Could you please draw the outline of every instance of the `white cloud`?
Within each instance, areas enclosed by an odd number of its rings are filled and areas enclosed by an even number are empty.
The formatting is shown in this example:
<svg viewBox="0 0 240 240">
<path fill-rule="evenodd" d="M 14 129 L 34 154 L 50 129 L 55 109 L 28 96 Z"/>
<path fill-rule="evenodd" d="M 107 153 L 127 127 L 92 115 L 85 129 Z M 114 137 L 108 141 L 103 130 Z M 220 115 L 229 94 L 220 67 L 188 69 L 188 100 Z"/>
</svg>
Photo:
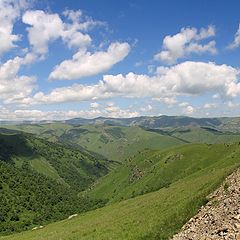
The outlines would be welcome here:
<svg viewBox="0 0 240 240">
<path fill-rule="evenodd" d="M 217 93 L 213 95 L 212 98 L 215 99 L 219 99 L 221 96 Z"/>
<path fill-rule="evenodd" d="M 36 93 L 33 97 L 18 101 L 22 104 L 51 104 L 65 102 L 96 101 L 98 99 L 105 99 L 119 96 L 121 97 L 136 98 L 150 97 L 156 100 L 162 101 L 168 104 L 174 104 L 177 102 L 176 97 L 181 96 L 197 96 L 209 93 L 214 94 L 218 94 L 223 98 L 231 98 L 240 95 L 239 70 L 227 65 L 218 65 L 214 63 L 194 62 L 188 61 L 177 65 L 169 67 L 162 67 L 158 69 L 156 75 L 152 76 L 135 74 L 130 72 L 125 76 L 121 74 L 117 75 L 104 75 L 102 80 L 94 85 L 89 85 L 75 84 L 71 86 L 58 88 L 54 89 L 48 94 L 41 92 Z"/>
<path fill-rule="evenodd" d="M 194 62 L 186 62 L 170 67 L 162 68 L 158 71 L 156 76 L 150 77 L 146 75 L 137 75 L 133 73 L 130 73 L 125 76 L 120 74 L 115 76 L 109 75 L 105 75 L 103 78 L 102 84 L 108 89 L 114 94 L 118 95 L 122 95 L 130 97 L 144 97 L 149 96 L 154 98 L 171 97 L 182 95 L 200 95 L 209 92 L 217 92 L 229 97 L 233 97 L 240 93 L 239 89 L 240 85 L 238 81 L 239 70 L 227 65 L 218 65 L 214 63 Z"/>
<path fill-rule="evenodd" d="M 203 108 L 207 109 L 216 108 L 218 105 L 215 103 L 207 103 L 205 104 L 204 104 Z"/>
<path fill-rule="evenodd" d="M 20 12 L 28 6 L 27 2 L 23 0 L 1 0 L 0 3 L 0 54 L 2 54 L 10 50 L 15 47 L 16 47 L 16 42 L 20 40 L 20 36 L 13 33 L 13 27 L 15 22 L 20 16 Z"/>
<path fill-rule="evenodd" d="M 171 36 L 169 35 L 164 38 L 163 42 L 162 51 L 156 54 L 154 57 L 155 60 L 159 60 L 168 64 L 174 64 L 179 58 L 183 58 L 193 53 L 200 54 L 208 52 L 208 53 L 215 54 L 217 51 L 216 46 L 215 48 L 216 43 L 215 41 L 211 41 L 205 44 L 201 44 L 200 41 L 207 38 L 211 37 L 215 35 L 215 28 L 209 25 L 207 29 L 203 28 L 198 31 L 196 28 L 182 28 L 180 32 L 175 35 Z"/>
<path fill-rule="evenodd" d="M 81 10 L 76 11 L 70 10 L 66 10 L 63 14 L 69 21 L 70 19 L 70 23 L 64 23 L 63 27 L 64 29 L 62 32 L 62 37 L 69 47 L 78 47 L 76 48 L 82 47 L 84 48 L 90 44 L 92 40 L 90 36 L 86 34 L 83 34 L 83 32 L 87 32 L 88 31 L 94 27 L 99 26 L 105 26 L 106 24 L 102 22 L 93 20 L 93 19 L 87 16 L 84 16 Z"/>
<path fill-rule="evenodd" d="M 175 97 L 176 96 L 172 97 L 154 97 L 153 100 L 159 101 L 164 103 L 168 105 L 173 105 L 177 103 L 177 101 Z"/>
<path fill-rule="evenodd" d="M 132 111 L 129 109 L 121 109 L 120 107 L 116 106 L 109 106 L 102 109 L 102 111 L 101 116 L 105 116 L 117 118 L 121 117 L 122 118 L 126 118 L 135 117 L 139 116 L 139 113 L 136 111 Z"/>
<path fill-rule="evenodd" d="M 233 108 L 238 108 L 239 109 L 240 104 L 239 103 L 235 103 L 232 101 L 228 101 L 226 105 L 228 106 L 226 107 Z"/>
<path fill-rule="evenodd" d="M 90 104 L 90 107 L 93 108 L 97 108 L 101 105 L 99 103 L 95 102 L 94 102 Z"/>
<path fill-rule="evenodd" d="M 143 112 L 147 112 L 152 111 L 153 108 L 152 105 L 148 104 L 146 107 L 142 107 L 139 109 Z"/>
<path fill-rule="evenodd" d="M 112 66 L 121 61 L 127 56 L 130 50 L 130 47 L 128 43 L 122 43 L 116 42 L 111 44 L 105 52 L 103 51 L 96 52 L 92 54 L 84 50 L 80 50 L 75 54 L 71 60 L 66 60 L 61 63 L 57 66 L 55 68 L 50 74 L 49 79 L 54 79 L 67 80 L 78 79 L 84 77 L 95 75 L 102 72 L 109 70 Z"/>
<path fill-rule="evenodd" d="M 58 14 L 46 14 L 44 11 L 40 10 L 36 10 L 32 11 L 26 11 L 22 18 L 23 23 L 27 24 L 31 26 L 27 28 L 29 41 L 33 48 L 33 51 L 40 54 L 44 54 L 48 52 L 48 43 L 51 41 L 55 40 L 61 36 L 63 29 L 63 23 Z"/>
<path fill-rule="evenodd" d="M 109 70 L 112 66 L 121 61 L 127 56 L 130 50 L 129 44 L 125 42 L 123 43 L 116 42 L 111 44 L 106 51 L 98 51 L 92 53 L 86 50 L 91 45 L 92 39 L 86 32 L 96 26 L 105 26 L 106 24 L 99 21 L 95 21 L 91 18 L 83 15 L 81 11 L 66 10 L 63 14 L 65 17 L 65 21 L 61 18 L 59 14 L 48 13 L 41 10 L 30 10 L 25 12 L 22 18 L 23 23 L 27 24 L 28 38 L 33 51 L 28 54 L 34 56 L 34 60 L 39 59 L 43 59 L 48 52 L 48 47 L 50 43 L 58 39 L 60 39 L 66 43 L 69 48 L 77 48 L 77 52 L 73 55 L 72 59 L 66 60 L 57 65 L 49 75 L 49 79 L 56 79 L 65 80 L 78 79 L 83 77 L 90 76 Z"/>
<path fill-rule="evenodd" d="M 81 11 L 77 11 L 69 10 L 64 12 L 64 14 L 70 22 L 64 22 L 58 14 L 47 13 L 41 10 L 33 10 L 29 11 L 26 11 L 22 18 L 23 23 L 31 26 L 27 28 L 29 41 L 32 47 L 34 52 L 39 54 L 43 57 L 48 51 L 48 44 L 60 38 L 70 47 L 85 48 L 90 44 L 92 40 L 90 36 L 82 32 L 86 31 L 94 26 L 102 24 L 100 22 L 94 21 L 88 17 L 84 17 Z"/>
<path fill-rule="evenodd" d="M 233 97 L 240 93 L 235 90 L 240 86 L 238 82 L 239 70 L 230 66 L 224 64 L 222 65 L 218 65 L 211 62 L 207 63 L 201 62 L 194 62 L 188 61 L 171 67 L 159 68 L 157 72 L 162 80 L 163 92 L 170 92 L 182 95 L 196 95 L 203 94 L 207 92 L 216 92 L 222 95 Z"/>
<path fill-rule="evenodd" d="M 135 67 L 140 67 L 144 65 L 143 61 L 139 61 L 135 63 Z"/>
<path fill-rule="evenodd" d="M 147 67 L 149 75 L 150 74 L 154 73 L 156 67 L 153 65 L 148 65 Z"/>
<path fill-rule="evenodd" d="M 15 57 L 14 59 L 9 60 L 0 66 L 0 99 L 6 101 L 4 102 L 20 101 L 30 95 L 35 87 L 35 77 L 31 77 L 23 75 L 18 75 L 20 68 L 23 64 L 26 64 L 28 60 L 24 59 L 26 58 Z"/>
<path fill-rule="evenodd" d="M 28 120 L 32 121 L 49 120 L 62 120 L 80 117 L 87 118 L 95 118 L 100 116 L 109 117 L 122 117 L 126 118 L 139 116 L 139 113 L 135 111 L 132 111 L 128 109 L 120 109 L 122 108 L 116 106 L 112 107 L 108 107 L 100 109 L 81 110 L 77 111 L 73 110 L 65 111 L 43 111 L 35 109 L 32 110 L 20 109 L 13 111 L 11 111 L 5 108 L 0 106 L 0 120 Z"/>
<path fill-rule="evenodd" d="M 190 105 L 186 107 L 183 112 L 184 114 L 191 115 L 195 112 L 195 110 L 193 106 Z"/>
<path fill-rule="evenodd" d="M 182 102 L 177 105 L 180 107 L 186 107 L 190 104 L 187 102 Z"/>
<path fill-rule="evenodd" d="M 234 41 L 227 47 L 231 49 L 232 49 L 236 48 L 240 46 L 240 23 L 237 31 L 235 34 Z"/>
<path fill-rule="evenodd" d="M 85 16 L 81 10 L 73 11 L 75 10 L 65 10 L 63 13 L 64 16 L 68 18 L 72 23 L 70 27 L 69 25 L 70 28 L 73 27 L 77 30 L 83 31 L 87 31 L 91 29 L 96 26 L 106 26 L 106 23 L 99 21 L 94 20 L 90 17 L 89 16 Z"/>
</svg>

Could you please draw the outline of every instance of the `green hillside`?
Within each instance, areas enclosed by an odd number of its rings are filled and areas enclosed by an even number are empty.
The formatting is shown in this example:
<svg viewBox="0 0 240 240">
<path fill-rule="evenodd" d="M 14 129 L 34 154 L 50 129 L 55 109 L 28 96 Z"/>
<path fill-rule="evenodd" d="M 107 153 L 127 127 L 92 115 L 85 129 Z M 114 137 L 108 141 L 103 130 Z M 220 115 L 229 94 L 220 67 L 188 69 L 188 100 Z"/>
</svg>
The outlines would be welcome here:
<svg viewBox="0 0 240 240">
<path fill-rule="evenodd" d="M 107 196 L 114 200 L 118 200 L 123 195 L 129 195 L 134 189 L 136 193 L 141 190 L 142 185 L 151 187 L 156 191 L 126 200 L 114 203 L 102 208 L 82 214 L 71 220 L 66 220 L 51 224 L 40 230 L 36 231 L 30 231 L 2 238 L 5 240 L 13 240 L 17 239 L 26 240 L 38 240 L 42 239 L 51 240 L 60 239 L 64 240 L 91 239 L 167 239 L 171 236 L 192 216 L 196 213 L 200 206 L 206 202 L 206 196 L 216 188 L 228 174 L 232 172 L 240 163 L 239 155 L 240 153 L 240 144 L 229 145 L 223 144 L 216 145 L 196 144 L 178 147 L 164 152 L 146 151 L 135 156 L 131 162 L 141 168 L 143 174 L 141 178 L 132 178 L 130 162 L 126 162 L 125 173 L 121 168 L 122 176 L 117 175 L 118 172 L 112 173 L 105 177 L 96 185 L 90 194 L 100 197 L 100 192 L 101 186 L 106 186 L 107 182 L 106 179 L 109 178 L 109 183 L 108 187 L 113 190 L 118 189 L 114 192 L 110 191 L 105 187 L 103 196 Z M 115 182 L 110 182 L 114 179 L 113 175 L 117 176 Z"/>
<path fill-rule="evenodd" d="M 91 153 L 94 152 L 110 160 L 121 161 L 130 156 L 146 148 L 157 149 L 164 149 L 181 144 L 185 144 L 185 142 L 173 137 L 152 132 L 143 129 L 139 127 L 131 127 L 113 126 L 98 124 L 100 125 L 94 125 L 78 126 L 56 123 L 50 124 L 36 125 L 25 125 L 9 126 L 9 128 L 29 132 L 35 134 L 39 137 L 53 141 L 57 140 L 71 145 L 75 147 L 83 148 Z"/>
<path fill-rule="evenodd" d="M 102 155 L 111 160 L 121 161 L 130 156 L 146 148 L 157 149 L 165 149 L 177 145 L 184 144 L 184 142 L 174 138 L 156 133 L 146 131 L 141 128 L 137 127 L 122 127 L 118 126 L 98 125 L 88 126 L 75 127 L 68 131 L 60 137 L 61 140 L 67 142 L 72 142 L 73 144 L 77 144 L 87 149 L 87 150 L 94 151 Z"/>
<path fill-rule="evenodd" d="M 2 130 L 0 136 L 0 168 L 1 172 L 0 177 L 0 234 L 27 229 L 37 224 L 43 224 L 62 219 L 76 212 L 82 212 L 103 204 L 101 200 L 97 202 L 90 199 L 78 196 L 78 192 L 85 189 L 92 183 L 109 171 L 108 167 L 110 164 L 108 161 L 98 160 L 92 156 L 59 144 L 36 138 L 29 134 L 17 133 L 7 130 Z"/>
<path fill-rule="evenodd" d="M 105 124 L 115 126 L 138 126 L 150 129 L 172 128 L 181 127 L 207 127 L 220 130 L 221 131 L 225 131 L 240 132 L 240 117 L 234 117 L 202 118 L 197 118 L 185 116 L 171 116 L 161 115 L 159 116 L 144 116 L 129 118 L 107 118 L 101 117 L 93 119 L 76 118 L 74 119 L 66 120 L 65 123 L 75 125 L 88 125 Z"/>
<path fill-rule="evenodd" d="M 162 134 L 166 134 L 170 136 L 175 137 L 181 140 L 185 141 L 189 143 L 209 143 L 213 144 L 218 143 L 232 143 L 240 141 L 240 135 L 239 133 L 229 132 L 224 132 L 214 129 L 206 127 L 180 127 L 176 128 L 169 128 L 161 130 L 150 130 L 155 132 L 159 132 Z"/>
<path fill-rule="evenodd" d="M 159 116 L 144 116 L 129 118 L 108 118 L 100 117 L 93 119 L 76 118 L 74 119 L 66 120 L 65 123 L 75 125 L 85 125 L 106 124 L 116 126 L 140 126 L 145 128 L 154 129 L 166 128 L 187 127 L 193 127 L 191 126 L 200 127 L 207 127 L 217 129 L 221 131 L 225 131 L 240 132 L 240 117 L 230 117 L 208 118 L 196 118 L 184 116 L 171 116 L 161 115 Z"/>
<path fill-rule="evenodd" d="M 3 130 L 7 128 L 8 129 L 21 131 L 34 134 L 38 136 L 39 137 L 47 139 L 54 142 L 58 140 L 58 138 L 68 130 L 72 128 L 72 126 L 67 124 L 61 123 L 51 123 L 47 124 L 29 124 L 9 125 L 3 126 L 5 127 L 1 129 Z"/>
<path fill-rule="evenodd" d="M 84 189 L 98 178 L 104 175 L 108 172 L 108 166 L 112 164 L 106 160 L 98 160 L 90 155 L 68 147 L 58 143 L 49 142 L 43 139 L 36 138 L 31 135 L 19 133 L 15 134 L 0 134 L 0 160 L 13 163 L 20 168 L 23 164 L 27 164 L 35 171 L 66 185 L 70 186 L 77 190 L 82 190 Z"/>
<path fill-rule="evenodd" d="M 173 117 L 164 116 L 160 117 L 149 117 L 135 118 L 136 124 L 143 125 L 144 129 L 138 126 L 117 126 L 102 124 L 102 122 L 111 123 L 105 119 L 97 119 L 92 122 L 85 119 L 83 123 L 93 123 L 90 125 L 73 125 L 66 123 L 32 124 L 27 124 L 11 126 L 6 126 L 10 129 L 18 130 L 31 133 L 41 138 L 54 142 L 58 141 L 69 144 L 98 158 L 105 158 L 120 162 L 129 157 L 146 148 L 158 150 L 163 150 L 173 146 L 180 145 L 187 143 L 232 143 L 240 141 L 240 134 L 238 129 L 239 123 L 239 118 L 200 119 L 181 117 Z M 116 125 L 123 123 L 131 125 L 134 119 L 112 119 Z M 229 122 L 229 128 L 226 127 Z M 161 127 L 156 129 L 157 125 Z M 67 121 L 70 123 L 73 121 Z"/>
<path fill-rule="evenodd" d="M 30 166 L 26 163 L 23 164 L 21 168 L 17 167 L 12 164 L 7 163 L 0 160 L 0 234 L 22 231 L 37 225 L 42 225 L 53 221 L 60 220 L 76 212 L 82 212 L 93 208 L 98 204 L 102 204 L 87 198 L 79 197 L 74 190 L 40 174 L 32 170 Z"/>
<path fill-rule="evenodd" d="M 206 195 L 215 189 L 229 173 L 239 166 L 240 137 L 238 133 L 222 131 L 209 127 L 190 126 L 166 127 L 162 129 L 146 129 L 136 126 L 115 126 L 103 124 L 89 125 L 72 125 L 64 123 L 53 123 L 49 124 L 19 125 L 0 130 L 0 160 L 18 171 L 25 171 L 43 178 L 42 185 L 48 185 L 47 180 L 59 186 L 58 191 L 70 196 L 66 201 L 62 195 L 57 200 L 43 190 L 46 196 L 51 196 L 51 201 L 44 201 L 45 205 L 41 209 L 51 212 L 50 205 L 55 208 L 50 218 L 46 213 L 39 212 L 34 201 L 34 208 L 26 209 L 22 202 L 15 201 L 20 206 L 21 212 L 14 204 L 6 223 L 6 233 L 27 229 L 35 225 L 44 225 L 53 221 L 66 218 L 71 213 L 80 213 L 107 204 L 105 207 L 84 213 L 71 220 L 66 220 L 51 224 L 42 229 L 35 232 L 31 231 L 5 237 L 3 239 L 93 239 L 166 239 L 174 233 L 193 215 L 206 200 Z M 8 191 L 1 196 L 9 196 L 18 199 L 16 190 L 11 196 Z M 36 197 L 30 197 L 38 202 L 44 196 Z M 18 189 L 23 185 L 20 180 L 20 185 L 16 185 Z M 14 218 L 17 209 L 18 217 Z M 30 188 L 34 196 L 37 194 Z M 34 214 L 29 217 L 29 211 Z M 209 121 L 210 126 L 215 122 Z M 26 178 L 31 180 L 31 175 Z M 28 222 L 23 216 L 27 216 Z M 59 203 L 60 198 L 64 200 Z M 22 191 L 26 191 L 24 186 Z M 3 212 L 7 210 L 3 207 Z"/>
<path fill-rule="evenodd" d="M 169 185 L 189 175 L 210 167 L 218 162 L 224 161 L 230 157 L 238 158 L 234 151 L 235 151 L 236 145 L 225 145 L 190 144 L 178 147 L 168 150 L 162 152 L 160 151 L 147 150 L 139 153 L 134 156 L 127 159 L 126 160 L 123 165 L 110 172 L 109 174 L 99 179 L 89 190 L 83 193 L 98 199 L 105 199 L 111 202 L 119 201 L 121 200 L 130 198 L 150 192 L 158 190 L 164 187 L 169 187 Z"/>
</svg>

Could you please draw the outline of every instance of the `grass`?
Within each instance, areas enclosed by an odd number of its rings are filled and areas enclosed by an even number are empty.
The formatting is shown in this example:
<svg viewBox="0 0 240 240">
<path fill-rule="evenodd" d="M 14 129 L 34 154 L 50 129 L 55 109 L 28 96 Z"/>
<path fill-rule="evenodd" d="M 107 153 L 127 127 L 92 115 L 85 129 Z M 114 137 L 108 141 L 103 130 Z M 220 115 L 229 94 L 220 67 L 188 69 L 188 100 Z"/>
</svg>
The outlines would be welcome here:
<svg viewBox="0 0 240 240">
<path fill-rule="evenodd" d="M 61 178 L 56 170 L 45 158 L 41 157 L 38 158 L 30 160 L 30 165 L 33 169 L 39 173 L 44 175 L 54 180 L 55 180 L 60 183 L 67 185 L 63 179 Z"/>
<path fill-rule="evenodd" d="M 21 156 L 13 156 L 12 158 L 16 167 L 21 168 L 27 162 L 28 162 L 31 169 L 45 176 L 62 184 L 68 185 L 59 175 L 55 168 L 43 157 L 36 155 L 37 156 L 32 155 L 34 156 L 25 157 L 20 155 Z"/>
<path fill-rule="evenodd" d="M 109 159 L 121 161 L 130 156 L 145 148 L 158 149 L 165 149 L 169 147 L 178 145 L 183 143 L 183 142 L 170 137 L 148 132 L 138 127 L 118 127 L 106 126 L 99 128 L 95 126 L 89 126 L 85 127 L 91 132 L 86 134 L 81 139 L 81 137 L 76 140 L 76 143 L 88 149 L 88 150 L 95 151 Z M 108 130 L 112 131 L 116 129 L 121 129 L 122 133 L 121 137 L 117 137 Z M 101 131 L 101 132 L 96 133 L 96 130 Z M 105 140 L 103 140 L 103 135 Z"/>
<path fill-rule="evenodd" d="M 192 128 L 188 128 L 184 131 L 185 130 L 177 130 L 170 131 L 171 136 L 187 141 L 191 143 L 207 143 L 211 144 L 222 143 L 230 143 L 239 142 L 240 140 L 240 134 L 238 133 L 224 132 L 215 131 L 211 129 L 206 128 L 194 127 L 190 127 Z"/>
<path fill-rule="evenodd" d="M 20 168 L 26 164 L 30 166 L 32 170 L 44 175 L 49 178 L 58 182 L 72 187 L 79 191 L 85 189 L 98 178 L 106 174 L 109 170 L 108 166 L 112 164 L 107 160 L 97 159 L 91 155 L 79 150 L 73 149 L 62 144 L 50 142 L 43 139 L 37 138 L 29 134 L 21 133 L 10 134 L 0 134 L 0 160 L 11 163 Z"/>
<path fill-rule="evenodd" d="M 163 187 L 167 187 L 174 182 L 189 175 L 220 163 L 227 160 L 231 162 L 232 160 L 237 161 L 236 149 L 238 145 L 234 144 L 229 146 L 222 144 L 215 145 L 199 144 L 190 144 L 163 151 L 151 150 L 147 150 L 139 153 L 127 159 L 124 164 L 98 180 L 98 182 L 94 184 L 90 191 L 86 191 L 82 193 L 98 199 L 106 199 L 110 202 L 114 202 L 130 198 L 150 192 L 155 191 Z"/>
<path fill-rule="evenodd" d="M 223 133 L 205 128 L 193 127 L 186 129 L 170 129 L 158 132 L 148 131 L 138 127 L 127 127 L 99 125 L 74 126 L 66 124 L 55 123 L 40 125 L 21 125 L 13 128 L 37 134 L 54 142 L 60 141 L 86 148 L 89 152 L 94 151 L 112 160 L 121 161 L 121 166 L 116 167 L 108 174 L 102 177 L 107 170 L 102 164 L 103 159 L 98 163 L 90 156 L 84 153 L 80 153 L 56 144 L 37 139 L 30 143 L 23 140 L 25 148 L 20 148 L 14 143 L 21 157 L 17 164 L 21 165 L 27 159 L 35 170 L 58 181 L 62 179 L 67 183 L 72 183 L 73 187 L 80 182 L 84 190 L 91 182 L 96 181 L 88 190 L 78 193 L 91 199 L 108 201 L 107 206 L 80 215 L 72 220 L 65 220 L 47 225 L 42 230 L 34 231 L 27 231 L 22 233 L 0 238 L 0 239 L 43 240 L 51 240 L 60 239 L 64 240 L 91 239 L 160 239 L 164 240 L 176 233 L 185 222 L 196 213 L 200 206 L 206 202 L 206 196 L 211 192 L 216 189 L 226 176 L 239 166 L 240 144 L 225 144 L 240 140 L 240 135 L 231 133 Z M 30 146 L 35 146 L 40 156 L 30 159 L 28 153 Z M 224 144 L 185 144 L 189 142 L 202 143 L 226 143 Z"/>
<path fill-rule="evenodd" d="M 114 126 L 101 124 L 78 126 L 62 123 L 50 123 L 48 124 L 38 124 L 7 126 L 6 127 L 11 129 L 24 131 L 35 134 L 39 137 L 55 142 L 60 141 L 69 144 L 69 143 L 76 147 L 83 148 L 90 152 L 94 152 L 108 159 L 120 162 L 146 148 L 158 150 L 162 150 L 170 148 L 174 146 L 181 145 L 188 143 L 209 143 L 213 144 L 220 143 L 231 143 L 240 141 L 240 133 L 222 132 L 208 128 L 204 128 L 197 126 L 192 126 L 173 128 L 164 128 L 161 130 L 156 129 L 154 130 L 148 131 L 136 126 L 130 126 L 126 127 L 120 126 Z"/>
<path fill-rule="evenodd" d="M 136 190 L 143 184 L 154 184 L 157 179 L 162 177 L 166 179 L 171 180 L 167 186 L 163 187 L 156 191 L 122 201 L 109 204 L 105 207 L 79 215 L 71 220 L 65 220 L 48 225 L 41 230 L 35 231 L 29 231 L 5 237 L 0 238 L 4 240 L 55 240 L 57 239 L 68 240 L 113 239 L 153 239 L 166 240 L 180 229 L 180 228 L 188 219 L 194 215 L 202 204 L 206 203 L 206 196 L 211 192 L 217 188 L 226 176 L 239 166 L 239 162 L 240 145 L 234 144 L 229 146 L 222 144 L 217 145 L 195 144 L 180 147 L 163 152 L 145 151 L 143 155 L 138 155 L 135 160 L 141 168 L 145 168 L 145 175 L 141 178 L 135 181 L 131 188 Z M 159 168 L 158 169 L 161 173 L 154 179 L 150 171 L 151 165 Z M 119 191 L 126 187 L 120 184 Z M 151 164 L 144 159 L 152 160 Z M 122 176 L 124 179 L 125 174 L 123 171 Z M 171 156 L 176 156 L 179 154 L 175 159 Z M 166 171 L 161 172 L 162 168 Z"/>
<path fill-rule="evenodd" d="M 119 162 L 145 148 L 158 149 L 162 150 L 177 145 L 184 144 L 186 143 L 171 136 L 162 135 L 158 133 L 147 131 L 139 127 L 126 127 L 120 126 L 98 125 L 74 126 L 66 124 L 56 123 L 51 124 L 33 125 L 26 125 L 8 126 L 8 128 L 19 130 L 35 134 L 39 137 L 47 139 L 51 141 L 55 141 L 59 140 L 66 143 L 72 143 L 72 145 L 82 147 L 91 152 L 97 153 L 105 157 L 110 160 L 119 161 Z"/>
</svg>

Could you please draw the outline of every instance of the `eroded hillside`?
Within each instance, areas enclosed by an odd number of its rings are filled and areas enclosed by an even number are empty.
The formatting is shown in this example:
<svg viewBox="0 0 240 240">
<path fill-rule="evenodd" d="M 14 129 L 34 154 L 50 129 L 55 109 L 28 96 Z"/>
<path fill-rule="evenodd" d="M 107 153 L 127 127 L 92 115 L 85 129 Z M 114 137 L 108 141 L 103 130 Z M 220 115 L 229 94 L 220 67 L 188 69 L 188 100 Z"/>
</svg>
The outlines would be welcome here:
<svg viewBox="0 0 240 240">
<path fill-rule="evenodd" d="M 181 232 L 173 237 L 173 240 L 218 240 L 222 239 L 229 240 L 240 240 L 240 171 L 239 169 L 231 174 L 224 182 L 218 190 L 208 196 L 209 201 L 206 205 L 201 208 L 196 216 L 190 219 L 183 227 Z"/>
</svg>

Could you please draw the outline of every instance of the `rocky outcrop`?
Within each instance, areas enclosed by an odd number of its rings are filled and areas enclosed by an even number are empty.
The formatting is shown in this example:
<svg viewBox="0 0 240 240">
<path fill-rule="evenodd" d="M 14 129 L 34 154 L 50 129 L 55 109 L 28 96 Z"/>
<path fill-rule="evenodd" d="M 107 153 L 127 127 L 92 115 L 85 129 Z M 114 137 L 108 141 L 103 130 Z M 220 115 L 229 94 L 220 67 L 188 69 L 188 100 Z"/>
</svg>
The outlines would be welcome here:
<svg viewBox="0 0 240 240">
<path fill-rule="evenodd" d="M 199 210 L 198 214 L 192 218 L 183 226 L 181 231 L 171 239 L 174 240 L 222 240 L 220 239 L 229 240 L 240 240 L 240 170 L 237 170 L 229 176 L 227 178 L 221 186 L 220 188 L 210 195 L 208 197 L 209 202 Z"/>
<path fill-rule="evenodd" d="M 137 180 L 138 180 L 144 176 L 142 175 L 144 175 L 142 170 L 136 165 L 137 166 L 135 166 L 131 169 L 131 173 L 129 181 L 132 182 L 136 181 Z"/>
</svg>

